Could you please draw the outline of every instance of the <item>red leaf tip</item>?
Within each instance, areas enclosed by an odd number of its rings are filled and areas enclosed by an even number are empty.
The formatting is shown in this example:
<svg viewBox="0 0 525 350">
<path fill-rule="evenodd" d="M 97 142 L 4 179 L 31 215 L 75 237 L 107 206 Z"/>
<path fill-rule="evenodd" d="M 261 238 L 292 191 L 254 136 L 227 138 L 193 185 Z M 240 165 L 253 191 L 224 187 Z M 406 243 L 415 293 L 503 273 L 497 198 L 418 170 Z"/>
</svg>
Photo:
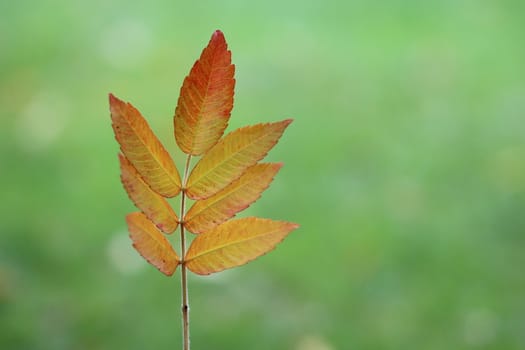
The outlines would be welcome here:
<svg viewBox="0 0 525 350">
<path fill-rule="evenodd" d="M 218 29 L 216 30 L 215 30 L 212 36 L 214 38 L 220 37 L 224 37 L 224 35 L 222 31 Z"/>
<path fill-rule="evenodd" d="M 212 35 L 211 40 L 210 38 L 210 43 L 214 43 L 216 45 L 221 45 L 219 46 L 226 45 L 226 40 L 222 31 L 218 30 L 216 30 Z"/>
<path fill-rule="evenodd" d="M 126 104 L 125 102 L 121 100 L 113 94 L 111 93 L 109 93 L 109 99 L 110 107 L 112 107 L 118 105 Z"/>
</svg>

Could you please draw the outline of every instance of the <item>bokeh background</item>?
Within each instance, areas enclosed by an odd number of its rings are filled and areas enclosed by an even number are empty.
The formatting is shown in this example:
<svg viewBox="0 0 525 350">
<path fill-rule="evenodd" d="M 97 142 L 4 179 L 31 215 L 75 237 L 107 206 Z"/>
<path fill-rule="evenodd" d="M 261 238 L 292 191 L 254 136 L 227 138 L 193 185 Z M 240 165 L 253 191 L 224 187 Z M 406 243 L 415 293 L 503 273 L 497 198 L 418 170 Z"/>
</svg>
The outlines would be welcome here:
<svg viewBox="0 0 525 350">
<path fill-rule="evenodd" d="M 182 158 L 173 141 L 172 118 L 182 80 L 216 28 L 225 32 L 237 69 L 236 103 L 229 128 L 292 117 L 296 120 L 267 159 L 286 162 L 269 191 L 244 214 L 296 221 L 302 226 L 272 253 L 243 267 L 209 277 L 190 277 L 190 292 L 193 349 L 310 350 L 383 349 L 525 349 L 525 2 L 521 1 L 199 1 L 20 1 L 0 1 L 0 349 L 178 349 L 181 343 L 179 273 L 169 279 L 141 260 L 129 245 L 123 216 L 133 209 L 118 180 L 117 147 L 110 125 L 107 96 L 110 91 L 138 107 L 181 166 Z"/>
</svg>

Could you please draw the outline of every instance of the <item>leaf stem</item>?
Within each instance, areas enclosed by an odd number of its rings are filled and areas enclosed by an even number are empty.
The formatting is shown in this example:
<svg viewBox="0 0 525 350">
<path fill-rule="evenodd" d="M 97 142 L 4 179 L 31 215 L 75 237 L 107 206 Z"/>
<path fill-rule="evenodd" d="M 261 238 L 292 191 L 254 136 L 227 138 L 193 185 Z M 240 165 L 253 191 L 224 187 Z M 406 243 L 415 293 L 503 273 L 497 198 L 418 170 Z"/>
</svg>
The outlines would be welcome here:
<svg viewBox="0 0 525 350">
<path fill-rule="evenodd" d="M 190 350 L 189 327 L 190 326 L 189 319 L 189 301 L 188 296 L 187 273 L 185 262 L 186 248 L 184 220 L 185 213 L 186 191 L 186 185 L 191 158 L 191 154 L 189 154 L 186 161 L 182 185 L 181 203 L 180 212 L 180 220 L 181 256 L 181 292 L 182 304 L 181 308 L 182 312 L 183 334 L 183 350 Z"/>
</svg>

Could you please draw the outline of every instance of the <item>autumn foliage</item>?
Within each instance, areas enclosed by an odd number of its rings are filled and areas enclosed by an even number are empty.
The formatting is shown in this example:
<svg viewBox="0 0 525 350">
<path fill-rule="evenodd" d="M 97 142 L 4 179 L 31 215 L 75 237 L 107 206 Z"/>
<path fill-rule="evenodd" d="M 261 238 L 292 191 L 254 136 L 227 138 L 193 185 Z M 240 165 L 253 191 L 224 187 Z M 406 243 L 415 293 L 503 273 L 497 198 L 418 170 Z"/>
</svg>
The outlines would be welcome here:
<svg viewBox="0 0 525 350">
<path fill-rule="evenodd" d="M 112 124 L 116 139 L 121 147 L 119 157 L 122 183 L 129 197 L 140 211 L 129 214 L 126 219 L 133 246 L 147 261 L 169 277 L 174 273 L 179 264 L 197 274 L 205 275 L 242 265 L 270 251 L 299 225 L 293 223 L 253 217 L 232 219 L 235 215 L 255 202 L 269 185 L 282 166 L 282 163 L 262 163 L 261 161 L 277 142 L 292 119 L 243 127 L 233 131 L 224 136 L 233 106 L 235 66 L 231 62 L 231 55 L 222 32 L 217 30 L 183 82 L 173 120 L 175 140 L 181 151 L 187 154 L 187 161 L 181 173 L 168 152 L 153 132 L 140 112 L 130 104 L 110 94 L 109 99 Z M 165 235 L 173 233 L 179 226 L 182 241 L 186 230 L 196 235 L 188 249 L 178 254 Z M 181 211 L 178 216 L 166 199 L 182 195 Z M 188 198 L 193 200 L 193 205 L 185 212 L 185 203 Z M 191 157 L 199 157 L 194 167 L 190 169 Z"/>
</svg>

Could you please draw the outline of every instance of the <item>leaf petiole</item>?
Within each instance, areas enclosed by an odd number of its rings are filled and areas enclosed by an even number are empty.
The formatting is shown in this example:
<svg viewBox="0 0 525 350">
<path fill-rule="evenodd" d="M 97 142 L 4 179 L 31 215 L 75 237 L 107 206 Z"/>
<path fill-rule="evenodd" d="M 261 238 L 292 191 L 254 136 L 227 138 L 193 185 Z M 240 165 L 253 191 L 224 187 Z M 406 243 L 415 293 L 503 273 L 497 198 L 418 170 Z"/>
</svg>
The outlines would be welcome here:
<svg viewBox="0 0 525 350">
<path fill-rule="evenodd" d="M 186 189 L 186 185 L 191 158 L 191 154 L 189 154 L 186 161 L 182 185 L 181 203 L 180 212 L 180 227 L 181 249 L 181 291 L 182 305 L 181 305 L 183 329 L 183 350 L 190 350 L 189 327 L 189 301 L 188 296 L 187 273 L 184 256 L 185 257 L 186 252 L 185 229 L 184 219 L 185 213 Z"/>
</svg>

